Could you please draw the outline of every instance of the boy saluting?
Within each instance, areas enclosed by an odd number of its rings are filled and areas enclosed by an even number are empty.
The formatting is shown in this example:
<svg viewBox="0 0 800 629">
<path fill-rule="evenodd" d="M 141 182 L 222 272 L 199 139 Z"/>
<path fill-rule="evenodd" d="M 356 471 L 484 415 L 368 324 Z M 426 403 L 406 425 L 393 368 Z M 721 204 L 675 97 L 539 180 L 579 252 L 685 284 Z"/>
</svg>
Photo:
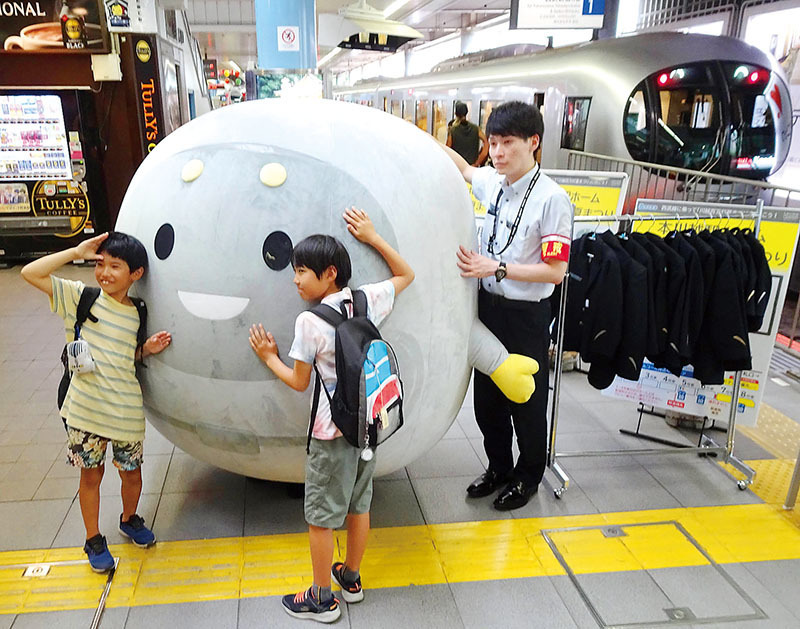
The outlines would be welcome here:
<svg viewBox="0 0 800 629">
<path fill-rule="evenodd" d="M 359 569 L 367 541 L 375 459 L 363 461 L 359 450 L 348 443 L 333 423 L 327 396 L 320 394 L 306 466 L 304 513 L 308 525 L 314 580 L 310 589 L 283 598 L 283 608 L 291 616 L 329 623 L 339 618 L 341 610 L 331 591 L 331 577 L 339 585 L 345 602 L 355 603 L 363 599 Z M 295 360 L 291 368 L 280 359 L 275 338 L 259 324 L 250 328 L 250 344 L 254 351 L 283 382 L 297 391 L 307 390 L 314 362 L 327 391 L 332 395 L 336 387 L 335 332 L 334 327 L 307 310 L 296 317 L 295 337 L 288 355 Z M 341 304 L 348 302 L 352 310 L 352 291 L 347 286 L 351 273 L 351 262 L 346 248 L 333 236 L 314 235 L 302 240 L 293 250 L 292 261 L 298 293 L 304 300 L 326 304 L 338 310 Z M 395 299 L 414 279 L 414 272 L 404 259 L 377 233 L 367 213 L 353 207 L 343 214 L 348 230 L 357 240 L 373 247 L 385 260 L 393 275 L 389 280 L 359 287 L 367 296 L 367 318 L 377 326 L 390 313 Z M 333 530 L 347 521 L 347 549 L 345 561 L 332 564 L 334 545 Z"/>
<path fill-rule="evenodd" d="M 67 263 L 77 260 L 95 261 L 95 278 L 102 290 L 90 311 L 96 321 L 88 317 L 81 328 L 81 337 L 88 343 L 95 367 L 93 371 L 73 375 L 60 412 L 66 423 L 69 443 L 68 463 L 80 469 L 79 501 L 86 532 L 85 551 L 93 571 L 104 572 L 114 567 L 114 561 L 99 530 L 100 485 L 104 472 L 104 462 L 108 441 L 112 442 L 113 462 L 120 474 L 123 511 L 120 517 L 119 531 L 139 547 L 147 547 L 155 543 L 155 536 L 136 512 L 142 487 L 141 469 L 145 426 L 141 389 L 135 373 L 135 361 L 163 351 L 171 342 L 171 335 L 165 330 L 152 335 L 141 346 L 137 346 L 137 335 L 140 323 L 138 310 L 128 295 L 129 288 L 146 272 L 147 256 L 144 246 L 136 238 L 120 232 L 111 232 L 86 240 L 75 247 L 43 257 L 26 265 L 21 272 L 23 278 L 50 297 L 51 309 L 64 319 L 67 342 L 72 341 L 78 303 L 85 287 L 82 282 L 63 279 L 51 274 Z"/>
</svg>

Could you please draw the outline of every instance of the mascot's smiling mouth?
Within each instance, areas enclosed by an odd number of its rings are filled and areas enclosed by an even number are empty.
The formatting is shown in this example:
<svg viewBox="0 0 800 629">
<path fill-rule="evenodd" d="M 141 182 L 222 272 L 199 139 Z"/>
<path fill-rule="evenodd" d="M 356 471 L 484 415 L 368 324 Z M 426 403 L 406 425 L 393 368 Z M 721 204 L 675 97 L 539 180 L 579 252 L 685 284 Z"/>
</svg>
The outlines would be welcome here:
<svg viewBox="0 0 800 629">
<path fill-rule="evenodd" d="M 242 312 L 249 303 L 249 298 L 227 296 L 183 291 L 178 290 L 178 295 L 184 307 L 193 315 L 200 318 L 212 320 L 224 320 L 233 318 Z"/>
</svg>

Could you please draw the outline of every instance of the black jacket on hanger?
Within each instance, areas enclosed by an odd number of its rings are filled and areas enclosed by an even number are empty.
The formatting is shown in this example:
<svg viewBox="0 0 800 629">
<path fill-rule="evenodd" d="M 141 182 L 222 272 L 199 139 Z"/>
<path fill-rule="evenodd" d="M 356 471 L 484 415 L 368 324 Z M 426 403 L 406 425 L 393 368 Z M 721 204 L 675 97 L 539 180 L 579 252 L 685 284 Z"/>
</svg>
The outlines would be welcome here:
<svg viewBox="0 0 800 629">
<path fill-rule="evenodd" d="M 713 285 L 716 265 L 715 260 L 715 254 L 712 248 L 702 239 L 698 238 L 697 232 L 693 229 L 689 229 L 682 232 L 688 243 L 692 245 L 697 252 L 702 270 L 703 276 L 704 293 L 703 298 L 703 313 L 708 307 L 710 297 L 710 293 L 708 287 Z"/>
<path fill-rule="evenodd" d="M 622 277 L 619 263 L 613 250 L 593 233 L 586 234 L 573 242 L 571 249 L 563 348 L 568 351 L 578 351 L 583 359 L 590 362 L 589 382 L 597 388 L 606 388 L 614 377 L 606 382 L 603 372 L 607 370 L 604 366 L 613 361 L 622 335 L 622 319 L 621 314 L 623 298 Z"/>
<path fill-rule="evenodd" d="M 626 252 L 636 261 L 646 268 L 646 293 L 639 298 L 646 301 L 647 316 L 646 321 L 646 340 L 644 349 L 645 355 L 658 354 L 658 330 L 656 320 L 655 289 L 656 270 L 652 258 L 646 248 L 636 240 L 632 239 L 629 235 L 618 237 L 618 241 Z"/>
<path fill-rule="evenodd" d="M 642 233 L 635 232 L 630 235 L 631 239 L 644 248 L 651 259 L 652 265 L 652 273 L 651 277 L 653 301 L 653 324 L 655 328 L 655 351 L 648 349 L 645 356 L 651 361 L 660 356 L 665 352 L 668 340 L 668 330 L 669 332 L 667 293 L 669 277 L 665 252 Z"/>
<path fill-rule="evenodd" d="M 654 233 L 645 233 L 646 239 L 664 254 L 667 280 L 666 293 L 666 313 L 667 341 L 663 352 L 657 356 L 649 357 L 658 368 L 667 368 L 673 375 L 680 376 L 682 369 L 684 357 L 689 356 L 688 336 L 685 326 L 685 316 L 684 310 L 687 286 L 687 279 L 686 265 L 681 255 L 667 244 L 664 240 Z"/>
<path fill-rule="evenodd" d="M 728 235 L 718 232 L 704 231 L 698 236 L 712 248 L 715 258 L 715 271 L 713 284 L 706 288 L 709 298 L 693 362 L 695 377 L 704 384 L 722 384 L 724 380 L 724 370 L 745 370 L 751 368 L 751 357 L 747 327 L 747 320 L 741 278 L 737 276 L 736 267 L 745 264 L 728 242 Z"/>
<path fill-rule="evenodd" d="M 647 300 L 643 298 L 647 290 L 647 268 L 635 260 L 627 253 L 621 244 L 618 237 L 608 230 L 598 235 L 616 254 L 622 274 L 623 297 L 621 314 L 623 326 L 623 333 L 612 364 L 598 365 L 598 374 L 603 373 L 602 380 L 610 383 L 613 379 L 614 374 L 629 380 L 638 380 L 643 362 L 647 337 Z"/>
<path fill-rule="evenodd" d="M 755 277 L 753 300 L 753 313 L 748 308 L 748 330 L 753 333 L 761 328 L 768 304 L 772 286 L 772 275 L 764 248 L 750 229 L 740 230 L 740 238 L 747 242 L 752 258 Z"/>
<path fill-rule="evenodd" d="M 680 232 L 671 232 L 665 239 L 666 244 L 680 255 L 684 261 L 686 272 L 685 295 L 684 306 L 680 324 L 680 349 L 686 349 L 687 353 L 680 356 L 681 365 L 689 364 L 692 360 L 702 324 L 704 312 L 704 286 L 703 271 L 697 251 Z"/>
</svg>

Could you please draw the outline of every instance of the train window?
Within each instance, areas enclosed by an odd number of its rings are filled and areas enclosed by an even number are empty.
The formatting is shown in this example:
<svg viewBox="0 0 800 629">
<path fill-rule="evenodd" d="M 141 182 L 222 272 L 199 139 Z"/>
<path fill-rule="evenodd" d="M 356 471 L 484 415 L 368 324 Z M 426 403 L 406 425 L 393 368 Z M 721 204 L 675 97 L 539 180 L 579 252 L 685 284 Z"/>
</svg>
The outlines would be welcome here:
<svg viewBox="0 0 800 629">
<path fill-rule="evenodd" d="M 583 151 L 585 144 L 586 129 L 591 101 L 590 97 L 568 97 L 566 100 L 562 129 L 561 148 Z"/>
<path fill-rule="evenodd" d="M 428 128 L 428 100 L 421 100 L 416 103 L 415 123 L 417 127 L 427 132 Z"/>
<path fill-rule="evenodd" d="M 722 68 L 728 85 L 731 101 L 730 166 L 730 174 L 749 176 L 755 175 L 766 176 L 776 164 L 775 145 L 776 136 L 774 119 L 768 96 L 771 71 L 757 66 L 732 63 L 725 63 Z"/>
<path fill-rule="evenodd" d="M 650 144 L 652 132 L 647 114 L 645 83 L 641 83 L 629 98 L 626 107 L 624 117 L 624 138 L 628 149 L 633 159 L 640 161 L 650 161 Z"/>
<path fill-rule="evenodd" d="M 705 64 L 668 69 L 652 75 L 658 97 L 656 104 L 660 110 L 656 112 L 657 131 L 655 160 L 659 163 L 695 170 L 707 170 L 715 166 L 719 160 L 724 139 L 719 92 L 709 66 Z"/>
<path fill-rule="evenodd" d="M 534 105 L 539 109 L 540 113 L 544 114 L 544 96 L 545 96 L 543 92 L 539 92 L 534 95 Z"/>
<path fill-rule="evenodd" d="M 398 117 L 402 117 L 402 102 L 397 100 L 391 100 L 391 114 Z"/>
<path fill-rule="evenodd" d="M 448 120 L 446 110 L 446 102 L 438 99 L 433 102 L 433 134 L 436 139 L 443 143 L 445 143 L 447 139 L 448 129 Z"/>
<path fill-rule="evenodd" d="M 415 113 L 414 100 L 403 100 L 403 118 L 409 122 L 414 123 Z"/>
</svg>

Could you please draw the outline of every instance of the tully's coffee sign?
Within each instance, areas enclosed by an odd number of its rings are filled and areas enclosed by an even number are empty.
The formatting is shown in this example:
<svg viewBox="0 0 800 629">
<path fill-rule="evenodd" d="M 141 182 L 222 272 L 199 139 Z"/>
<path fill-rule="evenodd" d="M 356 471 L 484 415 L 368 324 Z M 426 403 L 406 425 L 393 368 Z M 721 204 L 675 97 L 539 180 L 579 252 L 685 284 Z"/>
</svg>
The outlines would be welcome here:
<svg viewBox="0 0 800 629">
<path fill-rule="evenodd" d="M 25 0 L 0 0 L 0 42 L 2 42 L 2 51 L 15 52 L 75 52 L 100 53 L 109 51 L 106 23 L 101 0 L 43 0 L 39 1 Z"/>
<path fill-rule="evenodd" d="M 57 234 L 61 236 L 72 236 L 81 232 L 87 224 L 90 216 L 90 206 L 87 194 L 81 185 L 75 181 L 55 180 L 42 180 L 35 183 L 31 200 L 31 205 L 34 215 L 38 217 L 67 217 L 71 220 L 68 232 Z"/>
<path fill-rule="evenodd" d="M 151 152 L 157 144 L 165 135 L 163 127 L 164 118 L 162 109 L 160 84 L 158 74 L 158 61 L 155 45 L 155 38 L 151 36 L 139 35 L 133 38 L 134 54 L 138 108 L 143 151 L 145 155 Z"/>
</svg>

